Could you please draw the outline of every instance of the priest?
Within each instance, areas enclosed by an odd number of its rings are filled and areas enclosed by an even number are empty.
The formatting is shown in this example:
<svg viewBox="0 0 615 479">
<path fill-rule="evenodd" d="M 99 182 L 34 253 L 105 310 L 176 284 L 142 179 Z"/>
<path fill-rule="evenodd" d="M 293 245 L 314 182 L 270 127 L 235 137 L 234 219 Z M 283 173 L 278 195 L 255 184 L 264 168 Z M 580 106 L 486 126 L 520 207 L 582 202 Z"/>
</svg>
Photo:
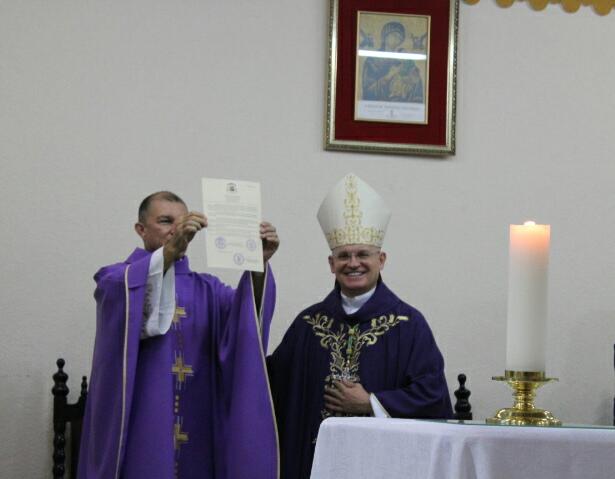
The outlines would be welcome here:
<svg viewBox="0 0 615 479">
<path fill-rule="evenodd" d="M 212 275 L 193 272 L 185 255 L 190 242 L 198 232 L 207 226 L 207 218 L 199 212 L 189 212 L 184 202 L 174 193 L 163 191 L 148 196 L 141 204 L 135 230 L 144 242 L 125 261 L 101 268 L 96 274 L 97 325 L 89 396 L 87 400 L 78 471 L 79 479 L 197 478 L 202 479 L 274 479 L 278 477 L 277 435 L 264 358 L 275 299 L 275 285 L 269 265 L 263 274 L 245 272 L 234 290 Z M 260 231 L 265 263 L 273 254 L 280 243 L 275 229 L 270 223 L 262 223 Z"/>
<path fill-rule="evenodd" d="M 309 479 L 319 424 L 326 418 L 332 416 L 375 416 L 405 418 L 448 418 L 452 416 L 450 398 L 444 374 L 444 362 L 427 322 L 420 312 L 397 297 L 384 283 L 381 276 L 387 257 L 381 247 L 391 213 L 377 192 L 355 175 L 349 174 L 338 183 L 323 201 L 318 213 L 318 219 L 330 248 L 329 267 L 336 280 L 333 289 L 324 300 L 302 311 L 291 325 L 279 346 L 267 360 L 279 431 L 282 479 Z"/>
</svg>

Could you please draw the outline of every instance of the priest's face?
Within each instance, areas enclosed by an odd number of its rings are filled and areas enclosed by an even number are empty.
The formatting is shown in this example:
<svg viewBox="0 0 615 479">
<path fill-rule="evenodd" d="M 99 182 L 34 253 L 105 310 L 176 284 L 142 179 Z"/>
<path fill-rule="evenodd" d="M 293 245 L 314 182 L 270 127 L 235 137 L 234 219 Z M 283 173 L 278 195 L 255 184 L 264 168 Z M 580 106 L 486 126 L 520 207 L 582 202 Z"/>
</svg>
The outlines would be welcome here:
<svg viewBox="0 0 615 479">
<path fill-rule="evenodd" d="M 329 257 L 329 262 L 330 268 L 345 295 L 352 297 L 360 295 L 369 291 L 376 286 L 380 273 L 384 266 L 386 259 L 386 254 L 376 247 L 368 245 L 346 245 L 334 249 Z"/>
<path fill-rule="evenodd" d="M 186 206 L 180 202 L 174 202 L 161 199 L 154 199 L 149 205 L 144 221 L 135 224 L 135 230 L 143 240 L 144 248 L 148 251 L 154 251 L 164 245 L 173 235 L 175 228 L 175 224 L 180 217 L 188 213 Z"/>
</svg>

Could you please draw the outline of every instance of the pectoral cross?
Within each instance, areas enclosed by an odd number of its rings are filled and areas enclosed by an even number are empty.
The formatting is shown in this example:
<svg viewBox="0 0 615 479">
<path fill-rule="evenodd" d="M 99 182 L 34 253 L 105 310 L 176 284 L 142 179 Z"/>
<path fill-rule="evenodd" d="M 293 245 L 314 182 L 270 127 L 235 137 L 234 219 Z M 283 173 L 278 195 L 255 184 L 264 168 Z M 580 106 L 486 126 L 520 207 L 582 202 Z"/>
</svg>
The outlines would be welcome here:
<svg viewBox="0 0 615 479">
<path fill-rule="evenodd" d="M 357 347 L 358 335 L 359 330 L 358 325 L 356 325 L 349 329 L 348 337 L 346 345 L 346 357 L 341 374 L 335 379 L 340 380 L 345 380 L 351 382 L 358 382 L 359 380 L 358 376 L 352 371 L 354 365 L 353 364 L 353 356 Z"/>
</svg>

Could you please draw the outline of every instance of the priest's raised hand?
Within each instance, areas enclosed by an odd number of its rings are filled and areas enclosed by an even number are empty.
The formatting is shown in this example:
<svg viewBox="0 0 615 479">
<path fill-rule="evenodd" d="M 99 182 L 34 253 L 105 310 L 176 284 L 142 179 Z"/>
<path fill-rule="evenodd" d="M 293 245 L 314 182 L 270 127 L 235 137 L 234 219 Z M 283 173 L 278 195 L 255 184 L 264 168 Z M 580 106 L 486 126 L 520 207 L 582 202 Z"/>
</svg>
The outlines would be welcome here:
<svg viewBox="0 0 615 479">
<path fill-rule="evenodd" d="M 260 236 L 262 240 L 263 246 L 263 261 L 266 262 L 270 259 L 277 250 L 279 246 L 280 241 L 275 227 L 269 222 L 264 221 L 260 223 Z"/>
<path fill-rule="evenodd" d="M 205 215 L 198 212 L 192 211 L 176 219 L 178 220 L 173 224 L 164 246 L 163 252 L 164 258 L 164 271 L 166 271 L 175 261 L 184 257 L 188 246 L 198 231 L 199 231 L 207 226 L 207 219 Z"/>
</svg>

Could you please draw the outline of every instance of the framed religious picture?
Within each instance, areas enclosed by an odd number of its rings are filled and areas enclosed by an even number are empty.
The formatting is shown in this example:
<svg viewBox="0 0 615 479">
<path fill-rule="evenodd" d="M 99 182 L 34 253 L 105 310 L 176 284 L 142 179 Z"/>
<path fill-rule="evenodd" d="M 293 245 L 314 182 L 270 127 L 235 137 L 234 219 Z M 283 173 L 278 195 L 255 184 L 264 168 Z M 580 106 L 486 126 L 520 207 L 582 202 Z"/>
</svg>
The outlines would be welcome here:
<svg viewBox="0 0 615 479">
<path fill-rule="evenodd" d="M 328 82 L 327 87 L 327 114 L 325 124 L 325 149 L 330 150 L 343 150 L 369 152 L 409 154 L 449 155 L 455 154 L 456 67 L 456 43 L 458 19 L 458 0 L 417 0 L 403 4 L 397 0 L 331 0 L 330 7 Z"/>
</svg>

